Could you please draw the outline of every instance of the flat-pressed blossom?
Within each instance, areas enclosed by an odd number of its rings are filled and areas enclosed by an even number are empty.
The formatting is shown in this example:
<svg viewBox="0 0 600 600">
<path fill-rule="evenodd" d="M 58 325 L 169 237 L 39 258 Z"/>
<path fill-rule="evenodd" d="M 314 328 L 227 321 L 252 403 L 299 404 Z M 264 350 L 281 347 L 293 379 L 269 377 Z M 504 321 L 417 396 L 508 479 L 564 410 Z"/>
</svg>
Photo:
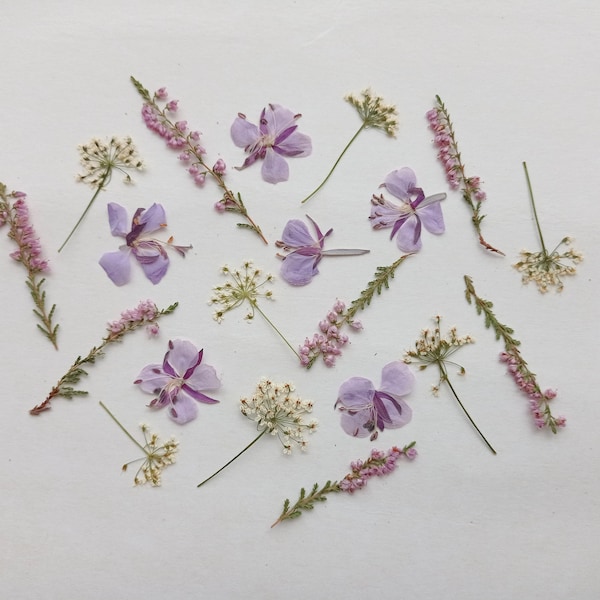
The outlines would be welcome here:
<svg viewBox="0 0 600 600">
<path fill-rule="evenodd" d="M 240 113 L 233 123 L 230 131 L 232 139 L 235 145 L 242 148 L 249 154 L 241 167 L 235 167 L 239 170 L 245 169 L 260 159 L 264 159 L 261 171 L 262 178 L 266 181 L 275 184 L 289 179 L 289 167 L 285 158 L 310 156 L 312 149 L 310 136 L 299 132 L 297 122 L 302 114 L 295 114 L 290 110 L 277 104 L 270 104 L 261 111 L 258 126 L 249 122 L 244 114 Z"/>
<path fill-rule="evenodd" d="M 534 420 L 535 426 L 539 429 L 549 428 L 555 435 L 559 429 L 567 424 L 564 416 L 554 417 L 551 411 L 550 403 L 557 395 L 555 390 L 550 389 L 542 390 L 537 381 L 536 375 L 529 368 L 519 349 L 521 342 L 513 337 L 514 330 L 510 327 L 499 322 L 493 311 L 493 303 L 478 296 L 475 290 L 473 280 L 465 274 L 464 281 L 466 286 L 465 295 L 467 302 L 474 305 L 478 314 L 483 314 L 485 319 L 485 326 L 494 330 L 496 339 L 504 342 L 505 351 L 500 354 L 501 362 L 506 363 L 508 371 L 518 387 L 528 398 L 529 409 Z"/>
<path fill-rule="evenodd" d="M 304 222 L 298 219 L 288 221 L 283 231 L 281 240 L 276 242 L 276 246 L 288 253 L 283 256 L 277 254 L 283 260 L 280 272 L 282 278 L 291 285 L 302 286 L 310 283 L 313 277 L 319 273 L 318 265 L 323 256 L 346 256 L 366 254 L 369 250 L 353 249 L 324 249 L 325 239 L 334 232 L 331 227 L 324 235 L 316 222 L 307 215 L 308 219 L 315 230 L 316 238 L 313 238 Z"/>
<path fill-rule="evenodd" d="M 383 130 L 389 137 L 395 137 L 398 126 L 396 106 L 385 103 L 382 97 L 375 94 L 368 88 L 361 92 L 359 97 L 353 94 L 346 95 L 344 99 L 355 108 L 362 122 L 362 124 L 344 148 L 332 167 L 324 179 L 302 202 L 303 204 L 318 193 L 331 176 L 346 152 L 362 131 L 369 128 L 378 129 Z"/>
<path fill-rule="evenodd" d="M 232 213 L 241 215 L 246 222 L 236 224 L 240 228 L 249 229 L 258 235 L 264 243 L 268 243 L 259 226 L 250 216 L 241 195 L 232 191 L 225 182 L 226 168 L 225 162 L 221 157 L 211 166 L 211 162 L 206 157 L 206 150 L 201 143 L 201 135 L 198 130 L 190 129 L 186 120 L 176 120 L 174 115 L 178 110 L 178 100 L 169 99 L 166 88 L 162 87 L 152 94 L 138 81 L 133 77 L 129 78 L 144 101 L 142 109 L 142 117 L 147 128 L 163 138 L 167 146 L 174 151 L 178 152 L 178 159 L 184 166 L 196 185 L 200 187 L 204 186 L 207 177 L 213 180 L 224 195 L 214 205 L 215 210 L 220 213 Z"/>
<path fill-rule="evenodd" d="M 562 245 L 569 246 L 572 241 L 568 236 L 563 238 L 551 252 L 547 250 L 538 217 L 530 179 L 526 163 L 522 162 L 524 169 L 531 203 L 535 222 L 541 245 L 541 252 L 532 252 L 525 250 L 520 251 L 521 259 L 513 265 L 522 275 L 522 283 L 526 284 L 531 281 L 535 282 L 540 293 L 546 293 L 549 288 L 555 287 L 558 292 L 562 292 L 564 285 L 561 277 L 576 275 L 576 267 L 583 259 L 583 255 L 571 247 L 560 254 L 558 250 Z"/>
<path fill-rule="evenodd" d="M 26 200 L 26 194 L 18 191 L 7 192 L 5 185 L 0 182 L 0 227 L 8 224 L 8 237 L 16 243 L 17 249 L 10 253 L 10 257 L 23 265 L 27 272 L 26 284 L 29 290 L 35 306 L 34 313 L 39 322 L 37 327 L 57 350 L 57 337 L 58 325 L 52 322 L 56 305 L 54 305 L 48 310 L 46 306 L 46 292 L 42 289 L 45 282 L 45 276 L 49 271 L 48 263 L 43 256 L 41 245 L 38 237 L 32 225 Z"/>
<path fill-rule="evenodd" d="M 384 182 L 380 187 L 385 188 L 391 195 L 400 200 L 402 204 L 397 204 L 385 198 L 383 194 L 373 196 L 371 202 L 371 213 L 369 218 L 374 229 L 392 228 L 390 239 L 397 235 L 396 242 L 399 249 L 404 252 L 418 252 L 422 246 L 421 238 L 422 226 L 431 233 L 438 235 L 446 231 L 440 202 L 446 198 L 446 193 L 441 193 L 426 197 L 422 189 L 417 186 L 416 176 L 413 170 L 407 167 L 403 167 L 388 174 Z"/>
<path fill-rule="evenodd" d="M 168 413 L 171 419 L 180 424 L 186 423 L 196 418 L 197 414 L 197 402 L 212 404 L 220 402 L 202 392 L 220 389 L 221 383 L 213 366 L 202 363 L 203 357 L 203 349 L 199 350 L 191 341 L 180 339 L 169 341 L 169 349 L 165 355 L 162 364 L 151 364 L 143 368 L 134 383 L 140 386 L 143 392 L 157 396 L 148 405 L 152 408 L 158 408 L 169 407 Z"/>
<path fill-rule="evenodd" d="M 150 432 L 148 425 L 144 424 L 139 425 L 144 437 L 144 443 L 143 445 L 134 438 L 129 431 L 125 428 L 103 402 L 99 402 L 100 405 L 127 436 L 144 454 L 143 458 L 136 459 L 121 466 L 124 473 L 132 463 L 143 461 L 136 473 L 134 477 L 134 485 L 142 485 L 148 482 L 153 486 L 157 487 L 161 485 L 161 478 L 162 472 L 166 467 L 175 463 L 179 444 L 173 437 L 161 443 L 157 434 Z"/>
<path fill-rule="evenodd" d="M 378 437 L 378 432 L 387 428 L 392 429 L 404 426 L 411 420 L 412 410 L 402 398 L 411 392 L 415 381 L 414 375 L 406 365 L 400 361 L 395 361 L 383 367 L 379 389 L 375 388 L 372 381 L 363 377 L 353 377 L 344 382 L 339 388 L 337 401 L 334 406 L 341 412 L 341 426 L 347 434 L 357 437 L 365 437 L 369 436 L 372 441 Z"/>
<path fill-rule="evenodd" d="M 245 397 L 240 399 L 240 409 L 242 414 L 254 422 L 259 433 L 256 438 L 217 471 L 196 486 L 201 487 L 233 462 L 267 433 L 278 438 L 283 447 L 283 453 L 287 455 L 291 454 L 294 445 L 298 446 L 301 450 L 305 450 L 308 442 L 305 438 L 305 432 L 314 433 L 317 427 L 317 421 L 313 419 L 308 422 L 304 422 L 305 415 L 311 412 L 313 405 L 312 401 L 303 400 L 296 394 L 295 387 L 290 383 L 276 383 L 263 377 L 259 382 L 253 395 L 249 398 Z"/>
<path fill-rule="evenodd" d="M 87 372 L 82 366 L 94 364 L 98 358 L 104 357 L 104 350 L 110 344 L 121 341 L 125 335 L 143 327 L 147 327 L 150 334 L 155 336 L 158 332 L 158 321 L 162 316 L 171 314 L 177 307 L 179 303 L 177 302 L 166 308 L 160 309 L 150 300 L 143 300 L 135 308 L 122 311 L 121 318 L 106 324 L 107 334 L 102 339 L 100 345 L 93 347 L 85 357 L 78 356 L 68 370 L 57 382 L 43 402 L 32 408 L 29 412 L 33 415 L 38 415 L 51 408 L 51 403 L 54 398 L 61 397 L 70 400 L 76 396 L 83 396 L 88 395 L 86 391 L 73 388 Z"/>
<path fill-rule="evenodd" d="M 166 215 L 162 205 L 155 203 L 147 209 L 138 208 L 133 216 L 130 226 L 126 209 L 117 203 L 108 203 L 108 216 L 112 235 L 124 238 L 126 242 L 118 251 L 106 253 L 100 258 L 99 263 L 113 283 L 119 286 L 126 284 L 131 279 L 130 257 L 131 253 L 142 268 L 146 277 L 154 284 L 159 283 L 166 273 L 169 266 L 169 258 L 165 248 L 172 248 L 182 256 L 193 246 L 174 245 L 172 236 L 165 242 L 156 239 L 149 235 L 166 228 Z"/>
<path fill-rule="evenodd" d="M 63 249 L 83 220 L 101 191 L 106 188 L 112 177 L 113 171 L 120 171 L 124 176 L 124 182 L 130 185 L 133 181 L 128 171 L 134 169 L 143 170 L 144 166 L 130 137 L 121 138 L 114 136 L 107 142 L 94 137 L 88 144 L 77 147 L 81 156 L 80 161 L 85 173 L 77 175 L 77 181 L 89 184 L 96 190 L 81 216 L 58 251 Z"/>
<path fill-rule="evenodd" d="M 408 364 L 415 362 L 419 363 L 419 370 L 424 370 L 431 365 L 438 367 L 439 377 L 438 382 L 432 386 L 432 393 L 437 397 L 441 385 L 445 382 L 448 386 L 463 412 L 489 449 L 494 454 L 497 453 L 480 430 L 459 398 L 449 378 L 447 364 L 459 367 L 458 373 L 463 376 L 467 371 L 461 366 L 448 359 L 462 347 L 475 342 L 471 335 L 459 336 L 455 327 L 451 327 L 446 337 L 442 337 L 440 327 L 441 317 L 437 315 L 434 319 L 435 325 L 434 330 L 423 329 L 420 336 L 415 343 L 415 350 L 405 351 L 404 362 Z"/>
<path fill-rule="evenodd" d="M 402 448 L 394 446 L 386 452 L 374 449 L 372 450 L 368 459 L 353 461 L 350 466 L 352 470 L 342 480 L 333 482 L 329 480 L 321 488 L 316 482 L 307 496 L 305 488 L 301 488 L 298 501 L 291 507 L 289 499 L 285 500 L 281 516 L 272 524 L 271 528 L 285 520 L 298 518 L 306 510 L 312 510 L 316 502 L 322 502 L 327 500 L 326 494 L 344 492 L 351 494 L 367 485 L 369 479 L 389 474 L 396 469 L 398 460 L 403 456 L 410 461 L 414 460 L 417 456 L 416 443 L 413 442 Z"/>
</svg>

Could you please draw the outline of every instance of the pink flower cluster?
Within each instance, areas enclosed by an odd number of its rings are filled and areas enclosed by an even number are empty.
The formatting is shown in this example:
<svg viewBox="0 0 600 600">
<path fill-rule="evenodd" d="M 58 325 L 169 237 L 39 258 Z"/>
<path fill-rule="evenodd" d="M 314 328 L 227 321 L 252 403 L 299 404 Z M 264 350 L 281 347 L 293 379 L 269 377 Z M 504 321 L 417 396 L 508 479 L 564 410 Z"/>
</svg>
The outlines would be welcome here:
<svg viewBox="0 0 600 600">
<path fill-rule="evenodd" d="M 341 327 L 346 323 L 356 330 L 362 329 L 362 325 L 360 321 L 354 320 L 349 322 L 344 318 L 343 314 L 346 308 L 344 302 L 337 300 L 332 309 L 322 321 L 318 325 L 320 332 L 313 335 L 312 339 L 306 338 L 304 343 L 299 349 L 300 361 L 302 365 L 310 368 L 319 355 L 323 355 L 323 361 L 327 367 L 332 367 L 335 363 L 336 357 L 342 354 L 341 348 L 348 343 L 348 336 L 340 333 Z"/>
<path fill-rule="evenodd" d="M 556 418 L 552 416 L 548 402 L 556 397 L 556 390 L 548 389 L 542 392 L 535 379 L 535 375 L 530 372 L 520 355 L 517 356 L 503 351 L 500 355 L 500 360 L 507 364 L 508 371 L 521 391 L 527 395 L 529 400 L 529 407 L 535 422 L 536 427 L 540 429 L 547 427 L 554 429 L 557 427 L 564 427 L 566 424 L 566 418 L 562 416 Z"/>
<path fill-rule="evenodd" d="M 10 195 L 17 200 L 10 206 L 7 201 L 4 211 L 0 214 L 0 226 L 9 223 L 10 228 L 9 237 L 15 241 L 19 248 L 11 253 L 10 257 L 20 262 L 27 268 L 30 273 L 46 273 L 49 271 L 48 262 L 42 258 L 42 252 L 41 245 L 34 229 L 30 222 L 29 213 L 28 208 L 25 201 L 26 197 L 26 193 L 15 191 Z"/>
<path fill-rule="evenodd" d="M 157 336 L 159 332 L 159 324 L 154 322 L 159 313 L 156 305 L 150 300 L 146 300 L 140 302 L 135 308 L 126 310 L 121 313 L 120 319 L 107 323 L 107 328 L 112 337 L 113 336 L 120 334 L 144 323 L 148 323 L 147 330 L 150 336 Z"/>
<path fill-rule="evenodd" d="M 365 461 L 358 460 L 351 463 L 351 468 L 352 472 L 346 475 L 339 484 L 340 489 L 351 494 L 356 491 L 366 486 L 369 479 L 373 477 L 387 475 L 396 469 L 398 459 L 403 455 L 411 461 L 417 456 L 417 450 L 411 445 L 409 448 L 401 449 L 395 446 L 386 452 L 374 449 L 371 452 L 370 458 Z"/>
<path fill-rule="evenodd" d="M 464 172 L 464 167 L 461 162 L 457 144 L 454 135 L 453 129 L 447 114 L 440 108 L 434 108 L 426 113 L 426 117 L 429 122 L 430 127 L 435 134 L 434 143 L 439 150 L 437 155 L 444 168 L 446 173 L 446 177 L 451 189 L 456 190 L 463 184 L 465 188 L 464 193 L 475 198 L 476 201 L 480 202 L 486 199 L 486 194 L 481 188 L 481 182 L 479 177 L 465 177 Z"/>
</svg>

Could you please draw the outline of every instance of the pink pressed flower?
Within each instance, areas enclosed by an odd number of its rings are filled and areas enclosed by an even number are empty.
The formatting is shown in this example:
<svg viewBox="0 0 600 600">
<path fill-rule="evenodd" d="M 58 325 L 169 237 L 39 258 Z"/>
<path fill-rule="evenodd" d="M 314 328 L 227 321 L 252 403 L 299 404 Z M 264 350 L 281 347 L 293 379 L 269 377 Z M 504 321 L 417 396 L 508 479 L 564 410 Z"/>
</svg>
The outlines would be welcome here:
<svg viewBox="0 0 600 600">
<path fill-rule="evenodd" d="M 165 356 L 162 364 L 152 364 L 143 368 L 135 382 L 144 392 L 158 396 L 148 404 L 153 408 L 161 408 L 169 405 L 169 415 L 171 419 L 180 424 L 184 424 L 197 417 L 197 402 L 213 404 L 219 401 L 204 394 L 205 390 L 215 390 L 220 388 L 221 383 L 213 367 L 202 363 L 203 357 L 203 350 L 198 350 L 194 344 L 185 340 L 177 339 L 169 342 L 169 349 Z"/>
<path fill-rule="evenodd" d="M 288 109 L 276 104 L 269 104 L 261 113 L 258 126 L 250 123 L 246 120 L 246 116 L 240 112 L 231 127 L 231 136 L 235 145 L 244 149 L 249 155 L 239 169 L 244 169 L 260 159 L 264 159 L 261 173 L 264 180 L 273 184 L 289 180 L 289 168 L 284 157 L 299 157 L 311 155 L 312 149 L 310 137 L 297 131 L 296 121 L 300 118 L 301 114 L 295 114 Z"/>
<path fill-rule="evenodd" d="M 344 382 L 339 389 L 338 396 L 335 406 L 341 413 L 341 425 L 345 432 L 356 437 L 365 437 L 370 436 L 371 441 L 376 439 L 380 431 L 402 427 L 411 420 L 412 412 L 410 408 L 401 397 L 410 393 L 414 385 L 415 377 L 407 365 L 400 361 L 395 361 L 383 367 L 380 389 L 376 389 L 370 380 L 362 377 L 353 377 Z"/>
<path fill-rule="evenodd" d="M 220 158 L 221 159 L 218 159 L 213 167 L 213 171 L 216 173 L 220 175 L 224 175 L 226 171 L 226 164 L 224 160 Z"/>
</svg>

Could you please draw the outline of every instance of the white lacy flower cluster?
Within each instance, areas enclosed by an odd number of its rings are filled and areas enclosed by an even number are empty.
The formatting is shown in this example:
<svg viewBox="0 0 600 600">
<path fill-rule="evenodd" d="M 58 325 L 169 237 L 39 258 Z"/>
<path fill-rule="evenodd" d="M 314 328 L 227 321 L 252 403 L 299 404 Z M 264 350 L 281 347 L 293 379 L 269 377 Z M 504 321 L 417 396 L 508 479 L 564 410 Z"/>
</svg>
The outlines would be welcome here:
<svg viewBox="0 0 600 600">
<path fill-rule="evenodd" d="M 134 485 L 142 485 L 148 482 L 153 486 L 161 486 L 161 475 L 164 468 L 175 463 L 179 443 L 173 437 L 161 444 L 157 434 L 149 432 L 149 427 L 142 423 L 140 427 L 144 435 L 145 440 L 145 444 L 142 448 L 146 455 L 145 459 L 139 459 L 144 461 L 138 470 L 134 479 Z M 129 463 L 123 466 L 124 472 L 127 468 Z"/>
<path fill-rule="evenodd" d="M 304 450 L 308 442 L 303 438 L 306 431 L 313 433 L 318 425 L 314 419 L 307 423 L 303 421 L 304 415 L 312 411 L 313 403 L 309 401 L 304 401 L 295 394 L 295 389 L 291 383 L 275 383 L 265 378 L 261 378 L 254 394 L 251 398 L 242 398 L 240 407 L 243 414 L 257 423 L 257 430 L 267 431 L 273 435 L 277 435 L 283 446 L 283 454 L 291 454 L 293 442 Z"/>
</svg>

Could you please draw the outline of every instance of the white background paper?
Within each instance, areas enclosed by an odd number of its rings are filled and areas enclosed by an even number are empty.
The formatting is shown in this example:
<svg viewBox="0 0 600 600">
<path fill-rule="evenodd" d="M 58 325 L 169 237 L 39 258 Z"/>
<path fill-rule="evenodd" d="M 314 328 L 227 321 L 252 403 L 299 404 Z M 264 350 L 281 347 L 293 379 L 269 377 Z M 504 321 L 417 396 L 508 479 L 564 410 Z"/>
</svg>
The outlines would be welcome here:
<svg viewBox="0 0 600 600">
<path fill-rule="evenodd" d="M 0 585 L 4 598 L 326 598 L 595 599 L 600 591 L 598 568 L 598 313 L 598 130 L 600 8 L 592 1 L 533 2 L 360 2 L 106 1 L 101 3 L 3 2 L 0 29 L 2 99 L 0 181 L 27 194 L 32 218 L 53 267 L 46 288 L 61 326 L 57 353 L 36 330 L 22 267 L 7 257 L 14 247 L 0 230 L 1 288 L 2 458 L 0 462 Z M 443 236 L 423 235 L 423 250 L 400 267 L 390 287 L 361 316 L 366 330 L 355 335 L 334 369 L 301 370 L 291 352 L 261 319 L 246 325 L 242 310 L 231 312 L 218 326 L 207 303 L 222 265 L 238 266 L 245 258 L 276 274 L 275 245 L 287 220 L 309 214 L 325 229 L 334 228 L 330 246 L 370 248 L 370 255 L 322 260 L 319 274 L 308 287 L 293 289 L 280 279 L 272 286 L 276 301 L 262 306 L 295 346 L 311 335 L 337 297 L 349 302 L 366 286 L 377 266 L 391 264 L 400 254 L 387 233 L 369 228 L 369 200 L 389 171 L 404 166 L 412 167 L 426 193 L 449 192 L 443 206 L 447 230 Z M 435 314 L 478 340 L 455 356 L 468 370 L 465 378 L 450 374 L 462 399 L 499 454 L 491 456 L 445 389 L 437 399 L 428 392 L 436 373 L 420 372 L 409 400 L 415 417 L 404 429 L 383 432 L 375 443 L 345 436 L 333 407 L 340 383 L 357 374 L 378 382 L 382 366 L 403 355 Z M 271 244 L 235 228 L 235 217 L 212 210 L 219 193 L 211 182 L 199 190 L 161 139 L 146 129 L 140 117 L 141 100 L 128 80 L 132 74 L 151 90 L 164 86 L 180 103 L 179 116 L 201 132 L 209 158 L 226 160 L 230 187 L 240 192 Z M 120 241 L 110 235 L 105 206 L 110 200 L 134 208 L 163 202 L 174 241 L 195 246 L 184 260 L 174 255 L 165 280 L 153 287 L 135 264 L 132 283 L 117 289 L 96 263 L 103 252 L 116 250 Z M 182 427 L 146 407 L 149 398 L 131 383 L 145 364 L 161 361 L 170 338 L 191 338 L 224 380 L 218 406 L 200 405 L 198 419 Z M 202 490 L 195 486 L 255 437 L 254 425 L 239 413 L 239 397 L 251 394 L 260 376 L 295 383 L 301 397 L 313 400 L 320 425 L 305 454 L 283 455 L 276 439 L 262 440 Z M 290 181 L 273 186 L 261 181 L 259 166 L 234 172 L 245 156 L 229 139 L 229 126 L 239 111 L 254 121 L 269 101 L 303 113 L 299 128 L 313 138 L 312 156 L 290 160 Z M 463 274 L 471 274 L 480 295 L 493 301 L 498 319 L 514 328 L 523 354 L 542 386 L 557 389 L 554 412 L 568 417 L 567 427 L 556 435 L 535 429 L 522 396 L 497 358 L 502 346 L 463 298 Z M 161 337 L 149 340 L 142 330 L 109 349 L 81 384 L 89 397 L 55 401 L 52 410 L 36 418 L 28 414 L 77 357 L 101 341 L 106 323 L 147 297 L 163 307 L 177 300 L 180 308 L 161 322 Z M 452 114 L 468 174 L 482 176 L 486 193 L 484 236 L 506 252 L 506 258 L 490 256 L 477 245 L 467 206 L 447 185 L 424 116 L 438 93 Z M 269 529 L 287 496 L 294 502 L 301 487 L 343 477 L 353 459 L 416 439 L 420 457 L 352 496 L 338 494 L 297 520 Z M 132 135 L 147 167 L 128 188 L 115 176 L 63 253 L 55 253 L 91 196 L 90 188 L 76 182 L 78 144 L 110 135 Z M 586 257 L 562 294 L 541 295 L 511 267 L 521 248 L 538 249 L 522 165 L 527 160 L 545 237 L 550 247 L 569 234 Z M 137 457 L 136 449 L 97 404 L 102 399 L 134 434 L 139 421 L 180 441 L 179 462 L 165 471 L 162 488 L 132 488 L 132 473 L 121 474 L 120 465 Z M 361 122 L 343 96 L 369 86 L 399 107 L 400 129 L 396 140 L 374 130 L 362 133 L 322 192 L 303 207 L 299 201 L 318 184 Z"/>
</svg>

